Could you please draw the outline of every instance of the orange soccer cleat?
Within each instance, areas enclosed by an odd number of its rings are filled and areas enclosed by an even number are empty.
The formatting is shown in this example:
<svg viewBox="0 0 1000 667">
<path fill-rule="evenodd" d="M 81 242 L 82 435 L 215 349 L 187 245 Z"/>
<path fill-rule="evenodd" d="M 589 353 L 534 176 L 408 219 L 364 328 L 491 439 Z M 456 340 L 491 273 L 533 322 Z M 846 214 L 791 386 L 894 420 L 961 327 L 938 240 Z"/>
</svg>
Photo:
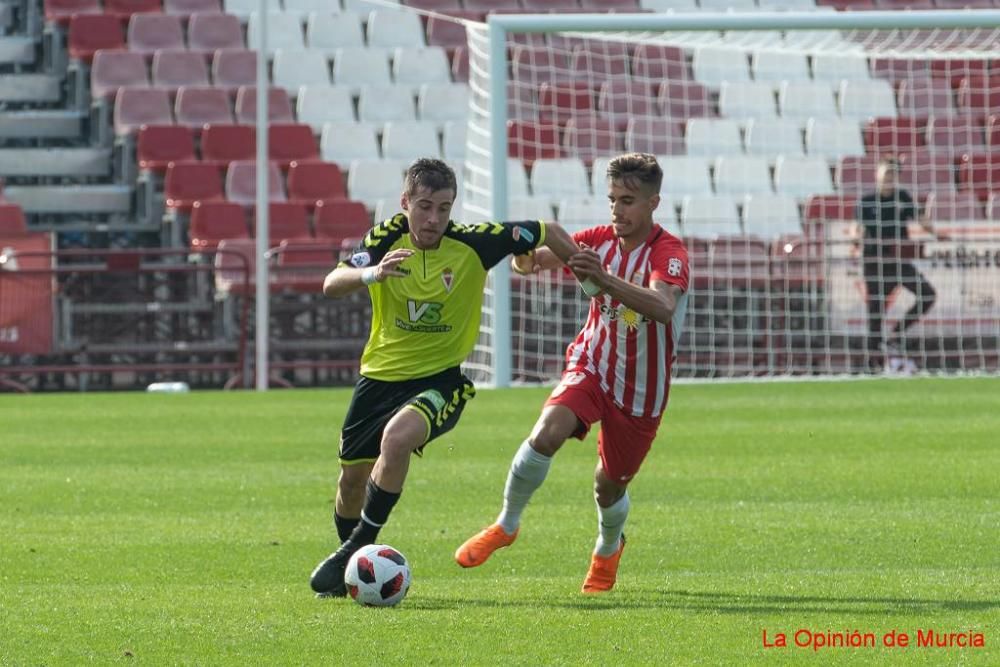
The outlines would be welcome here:
<svg viewBox="0 0 1000 667">
<path fill-rule="evenodd" d="M 513 534 L 508 535 L 499 524 L 493 524 L 470 538 L 455 551 L 455 560 L 461 566 L 467 568 L 482 565 L 498 549 L 508 546 L 514 542 L 519 531 L 515 530 Z"/>
<path fill-rule="evenodd" d="M 622 533 L 619 549 L 612 556 L 604 557 L 594 553 L 590 567 L 582 587 L 582 592 L 586 594 L 602 593 L 611 590 L 615 584 L 618 566 L 625 544 L 625 537 Z"/>
</svg>

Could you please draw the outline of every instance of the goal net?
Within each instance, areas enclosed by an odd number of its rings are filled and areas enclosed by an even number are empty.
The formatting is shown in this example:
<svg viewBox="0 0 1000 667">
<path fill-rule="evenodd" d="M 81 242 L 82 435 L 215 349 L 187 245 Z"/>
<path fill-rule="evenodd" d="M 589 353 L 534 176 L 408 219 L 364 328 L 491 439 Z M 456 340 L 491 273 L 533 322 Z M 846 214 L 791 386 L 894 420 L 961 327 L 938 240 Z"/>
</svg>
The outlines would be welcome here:
<svg viewBox="0 0 1000 667">
<path fill-rule="evenodd" d="M 656 222 L 685 241 L 692 263 L 691 299 L 673 374 L 686 378 L 934 372 L 997 372 L 1000 342 L 1000 60 L 995 59 L 1000 11 L 976 12 L 907 12 L 704 14 L 624 16 L 490 16 L 490 25 L 468 25 L 470 108 L 461 200 L 465 219 L 554 219 L 571 231 L 610 222 L 605 173 L 610 157 L 632 151 L 655 154 L 665 173 Z M 480 343 L 469 367 L 480 379 L 497 383 L 554 381 L 561 371 L 565 349 L 585 319 L 589 301 L 572 278 L 557 272 L 521 278 L 500 267 L 489 281 Z M 503 44 L 490 42 L 499 24 L 506 27 Z"/>
</svg>

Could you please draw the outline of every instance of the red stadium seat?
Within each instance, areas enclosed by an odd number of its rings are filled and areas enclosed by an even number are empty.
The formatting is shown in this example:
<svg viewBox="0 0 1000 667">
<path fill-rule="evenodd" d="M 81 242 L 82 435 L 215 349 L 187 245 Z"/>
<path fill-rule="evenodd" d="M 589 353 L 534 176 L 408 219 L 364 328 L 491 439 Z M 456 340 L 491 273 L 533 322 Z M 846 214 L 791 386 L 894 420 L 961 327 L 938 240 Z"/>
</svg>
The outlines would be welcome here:
<svg viewBox="0 0 1000 667">
<path fill-rule="evenodd" d="M 215 286 L 218 293 L 248 296 L 254 293 L 256 281 L 256 241 L 245 234 L 240 238 L 225 238 L 218 241 L 213 262 L 215 273 Z M 236 214 L 234 209 L 225 213 L 235 219 Z M 245 211 L 237 205 L 241 215 L 245 216 Z M 235 222 L 231 225 L 236 228 Z"/>
<path fill-rule="evenodd" d="M 614 123 L 619 130 L 625 130 L 632 117 L 651 117 L 660 115 L 656 97 L 650 85 L 636 81 L 612 79 L 601 84 L 597 105 L 598 111 Z"/>
<path fill-rule="evenodd" d="M 189 228 L 190 250 L 195 251 L 215 250 L 223 239 L 249 238 L 246 215 L 244 208 L 238 204 L 222 201 L 197 201 L 193 203 Z"/>
<path fill-rule="evenodd" d="M 254 160 L 256 155 L 256 127 L 248 125 L 208 125 L 204 127 L 201 138 L 201 147 L 202 157 L 204 161 L 220 168 L 226 168 L 231 162 L 239 160 Z"/>
<path fill-rule="evenodd" d="M 168 125 L 173 123 L 170 108 L 170 100 L 167 91 L 153 88 L 137 88 L 121 87 L 115 97 L 113 122 L 116 135 L 122 136 L 137 132 L 142 125 Z"/>
<path fill-rule="evenodd" d="M 304 205 L 311 211 L 315 208 L 318 202 L 323 200 L 346 199 L 347 195 L 343 173 L 338 165 L 334 163 L 315 160 L 297 160 L 290 164 L 287 179 L 288 195 L 289 201 L 295 201 Z"/>
<path fill-rule="evenodd" d="M 132 16 L 147 13 L 159 13 L 163 10 L 160 0 L 104 0 L 104 12 L 116 16 L 124 22 L 128 22 Z"/>
<path fill-rule="evenodd" d="M 543 82 L 538 91 L 538 119 L 543 122 L 554 122 L 562 125 L 571 117 L 577 114 L 588 113 L 594 108 L 593 99 L 593 89 L 587 81 L 565 81 L 560 83 Z"/>
<path fill-rule="evenodd" d="M 160 50 L 155 52 L 152 63 L 152 80 L 153 86 L 170 90 L 174 92 L 182 86 L 211 86 L 206 61 L 200 53 L 183 50 Z"/>
<path fill-rule="evenodd" d="M 467 47 L 457 47 L 451 57 L 451 72 L 453 81 L 458 82 L 469 82 L 469 55 Z"/>
<path fill-rule="evenodd" d="M 1000 115 L 992 115 L 988 117 L 986 127 L 986 140 L 987 150 L 994 152 L 1000 151 Z"/>
<path fill-rule="evenodd" d="M 520 159 L 529 166 L 537 159 L 563 157 L 559 145 L 559 127 L 550 123 L 536 123 L 525 121 L 508 121 L 507 125 L 508 135 L 508 156 Z"/>
<path fill-rule="evenodd" d="M 955 181 L 953 169 L 953 157 L 946 155 L 938 155 L 922 150 L 902 155 L 900 160 L 899 183 L 902 187 L 908 189 L 913 197 L 918 200 L 922 200 L 932 191 L 945 192 L 955 190 Z"/>
<path fill-rule="evenodd" d="M 981 115 L 989 114 L 1000 108 L 1000 73 L 989 76 L 971 76 L 962 79 L 959 85 L 957 95 L 959 112 Z"/>
<path fill-rule="evenodd" d="M 190 19 L 187 32 L 188 36 L 188 46 L 189 50 L 212 54 L 218 49 L 246 49 L 240 22 L 236 16 L 228 14 L 194 14 Z"/>
<path fill-rule="evenodd" d="M 125 49 L 125 41 L 120 21 L 113 16 L 105 14 L 76 14 L 69 20 L 68 49 L 70 57 L 90 64 L 95 53 L 102 49 Z"/>
<path fill-rule="evenodd" d="M 835 179 L 841 195 L 860 196 L 874 191 L 876 180 L 877 164 L 878 158 L 870 154 L 865 156 L 849 156 L 841 158 L 837 166 Z"/>
<path fill-rule="evenodd" d="M 268 153 L 269 159 L 278 163 L 283 169 L 287 169 L 294 160 L 303 160 L 318 159 L 320 154 L 318 143 L 310 125 L 290 123 L 288 124 L 276 123 L 270 125 L 268 132 Z"/>
<path fill-rule="evenodd" d="M 134 14 L 129 21 L 127 42 L 129 50 L 151 57 L 158 50 L 185 50 L 184 33 L 179 16 L 160 14 Z"/>
<path fill-rule="evenodd" d="M 24 236 L 29 233 L 21 205 L 8 202 L 0 202 L 0 239 Z"/>
<path fill-rule="evenodd" d="M 294 123 L 294 114 L 288 94 L 282 87 L 270 87 L 268 94 L 268 119 L 270 123 Z M 236 123 L 256 123 L 256 86 L 241 86 L 237 92 L 235 109 Z"/>
<path fill-rule="evenodd" d="M 547 47 L 519 46 L 514 47 L 512 59 L 513 63 L 512 79 L 516 81 L 522 81 L 538 85 L 544 81 L 562 81 L 571 78 L 570 62 L 568 53 Z"/>
<path fill-rule="evenodd" d="M 677 119 L 712 117 L 718 116 L 713 104 L 707 87 L 696 82 L 678 81 L 664 81 L 659 85 L 658 98 L 662 115 Z"/>
<path fill-rule="evenodd" d="M 149 87 L 149 79 L 145 61 L 142 55 L 124 50 L 102 50 L 97 51 L 94 55 L 91 70 L 91 95 L 94 100 L 110 98 L 115 95 L 120 87 L 125 86 L 136 88 Z"/>
<path fill-rule="evenodd" d="M 283 201 L 285 202 L 270 202 L 268 206 L 269 216 L 268 222 L 269 246 L 276 246 L 284 239 L 300 239 L 312 237 L 309 226 L 308 213 L 305 207 L 299 203 Z M 255 236 L 255 224 L 252 220 L 251 236 Z"/>
<path fill-rule="evenodd" d="M 663 80 L 672 81 L 687 80 L 691 78 L 684 52 L 680 47 L 661 45 L 640 44 L 636 48 L 632 58 L 632 69 L 633 79 L 659 84 Z"/>
<path fill-rule="evenodd" d="M 979 221 L 985 218 L 983 206 L 973 192 L 945 192 L 930 192 L 926 200 L 925 209 L 930 221 Z"/>
<path fill-rule="evenodd" d="M 257 181 L 257 162 L 249 161 L 235 161 L 230 163 L 226 173 L 225 191 L 227 199 L 247 206 L 254 205 L 256 201 Z M 276 163 L 269 163 L 268 168 L 269 201 L 286 201 L 281 173 Z"/>
<path fill-rule="evenodd" d="M 930 61 L 930 76 L 946 80 L 953 88 L 957 88 L 962 80 L 971 77 L 984 77 L 988 74 L 990 62 L 986 60 L 960 59 L 934 59 Z"/>
<path fill-rule="evenodd" d="M 164 13 L 185 17 L 197 14 L 217 14 L 222 12 L 222 8 L 220 0 L 164 0 L 163 7 Z"/>
<path fill-rule="evenodd" d="M 884 58 L 874 57 L 869 60 L 872 77 L 886 79 L 895 85 L 907 81 L 917 81 L 930 77 L 930 67 L 928 61 L 916 59 L 894 58 Z"/>
<path fill-rule="evenodd" d="M 807 225 L 832 221 L 856 221 L 857 209 L 857 197 L 852 195 L 813 195 L 807 199 L 805 206 L 805 215 L 804 220 Z"/>
<path fill-rule="evenodd" d="M 960 158 L 958 166 L 958 174 L 959 188 L 964 191 L 973 190 L 980 199 L 984 199 L 993 191 L 1000 191 L 1000 153 L 979 154 L 965 155 Z"/>
<path fill-rule="evenodd" d="M 866 124 L 864 130 L 864 139 L 866 148 L 870 152 L 879 152 L 904 153 L 913 151 L 924 147 L 924 128 L 922 122 L 918 119 L 910 117 L 887 118 L 883 117 L 869 120 Z"/>
<path fill-rule="evenodd" d="M 284 239 L 273 252 L 276 261 L 272 274 L 273 281 L 272 288 L 287 289 L 308 293 L 317 293 L 321 291 L 325 276 L 338 261 L 340 252 L 340 244 L 327 239 Z"/>
<path fill-rule="evenodd" d="M 926 130 L 926 143 L 930 151 L 943 155 L 961 155 L 967 153 L 980 153 L 986 151 L 986 145 L 982 126 L 978 120 L 968 116 L 936 116 L 928 119 Z"/>
<path fill-rule="evenodd" d="M 708 259 L 708 272 L 713 282 L 727 287 L 746 288 L 762 288 L 768 285 L 770 271 L 766 246 L 763 241 L 747 237 L 722 237 L 714 240 L 709 244 Z"/>
<path fill-rule="evenodd" d="M 644 117 L 634 117 L 628 123 L 625 136 L 625 150 L 632 152 L 644 152 L 659 155 L 685 155 L 685 146 L 683 136 L 683 123 L 672 119 Z"/>
<path fill-rule="evenodd" d="M 821 239 L 812 238 L 800 235 L 789 235 L 780 237 L 771 243 L 770 258 L 771 278 L 777 288 L 778 294 L 785 294 L 791 289 L 800 288 L 804 286 L 821 284 L 825 279 L 825 253 Z"/>
<path fill-rule="evenodd" d="M 464 47 L 467 43 L 466 29 L 464 24 L 449 20 L 444 17 L 431 15 L 427 20 L 426 27 L 427 45 L 451 48 Z"/>
<path fill-rule="evenodd" d="M 624 144 L 622 136 L 610 121 L 592 114 L 581 114 L 570 118 L 566 123 L 563 136 L 562 146 L 564 155 L 579 157 L 589 166 L 597 157 L 608 156 L 622 152 Z"/>
<path fill-rule="evenodd" d="M 212 73 L 214 85 L 234 92 L 242 86 L 253 86 L 256 82 L 256 72 L 257 62 L 256 51 L 241 49 L 227 49 L 216 50 L 212 62 Z"/>
<path fill-rule="evenodd" d="M 139 131 L 136 144 L 136 153 L 139 169 L 163 173 L 171 162 L 196 160 L 193 131 L 186 127 L 174 125 L 143 125 Z"/>
<path fill-rule="evenodd" d="M 209 124 L 233 124 L 233 119 L 229 96 L 225 90 L 211 87 L 182 87 L 178 91 L 175 103 L 176 123 L 193 128 L 196 132 L 200 132 L 202 127 Z"/>
<path fill-rule="evenodd" d="M 339 242 L 346 239 L 363 237 L 371 227 L 371 220 L 364 204 L 358 201 L 346 200 L 322 200 L 317 202 L 314 222 L 316 238 Z"/>
<path fill-rule="evenodd" d="M 618 79 L 627 80 L 629 76 L 629 54 L 625 45 L 621 43 L 602 42 L 592 42 L 574 52 L 572 59 L 572 70 L 578 72 L 586 72 L 588 80 L 596 82 L 611 79 Z"/>
<path fill-rule="evenodd" d="M 905 79 L 899 82 L 896 95 L 898 112 L 902 116 L 925 118 L 929 116 L 945 116 L 954 113 L 953 91 L 945 80 L 929 78 L 916 78 L 914 79 Z"/>
<path fill-rule="evenodd" d="M 189 212 L 195 201 L 206 201 L 221 200 L 223 196 L 223 185 L 221 176 L 218 169 L 213 165 L 195 161 L 177 161 L 169 164 L 165 172 L 164 187 L 165 204 L 168 209 L 184 212 Z"/>
<path fill-rule="evenodd" d="M 101 14 L 103 11 L 99 0 L 44 0 L 44 13 L 46 21 L 57 23 L 64 26 L 68 24 L 73 15 L 80 14 Z"/>
</svg>

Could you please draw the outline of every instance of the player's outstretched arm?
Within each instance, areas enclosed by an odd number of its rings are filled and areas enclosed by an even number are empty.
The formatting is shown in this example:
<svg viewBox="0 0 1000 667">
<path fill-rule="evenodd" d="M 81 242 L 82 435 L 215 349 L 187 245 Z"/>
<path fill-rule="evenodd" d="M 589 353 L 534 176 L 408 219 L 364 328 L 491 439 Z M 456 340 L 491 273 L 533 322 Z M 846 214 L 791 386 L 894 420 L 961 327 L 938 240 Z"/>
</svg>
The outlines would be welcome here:
<svg viewBox="0 0 1000 667">
<path fill-rule="evenodd" d="M 397 249 L 386 254 L 378 265 L 361 268 L 357 268 L 349 266 L 339 266 L 329 273 L 324 280 L 323 291 L 325 296 L 334 298 L 344 296 L 376 282 L 384 282 L 389 276 L 401 277 L 408 274 L 400 268 L 400 264 L 414 253 L 410 249 Z"/>
<path fill-rule="evenodd" d="M 537 248 L 534 252 L 522 255 L 515 255 L 512 259 L 512 267 L 514 271 L 523 274 L 528 274 L 562 267 L 572 255 L 579 251 L 579 247 L 568 232 L 557 223 L 547 221 L 545 225 L 546 237 L 542 247 Z"/>
</svg>

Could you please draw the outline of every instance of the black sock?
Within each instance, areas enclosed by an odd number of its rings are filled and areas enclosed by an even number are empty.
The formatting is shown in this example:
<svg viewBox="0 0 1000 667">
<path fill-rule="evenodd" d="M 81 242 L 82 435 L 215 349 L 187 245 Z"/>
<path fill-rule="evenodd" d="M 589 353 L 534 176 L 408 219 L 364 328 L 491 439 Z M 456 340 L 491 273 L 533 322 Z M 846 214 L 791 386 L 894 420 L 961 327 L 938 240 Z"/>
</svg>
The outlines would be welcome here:
<svg viewBox="0 0 1000 667">
<path fill-rule="evenodd" d="M 349 541 L 356 547 L 373 544 L 381 528 L 386 522 L 388 517 L 401 494 L 388 492 L 377 486 L 373 480 L 369 479 L 366 486 L 366 499 L 362 513 L 362 517 L 350 536 Z"/>
<path fill-rule="evenodd" d="M 334 521 L 339 539 L 342 543 L 346 541 L 360 521 L 360 518 L 347 518 L 342 516 L 335 512 L 334 517 Z"/>
</svg>

